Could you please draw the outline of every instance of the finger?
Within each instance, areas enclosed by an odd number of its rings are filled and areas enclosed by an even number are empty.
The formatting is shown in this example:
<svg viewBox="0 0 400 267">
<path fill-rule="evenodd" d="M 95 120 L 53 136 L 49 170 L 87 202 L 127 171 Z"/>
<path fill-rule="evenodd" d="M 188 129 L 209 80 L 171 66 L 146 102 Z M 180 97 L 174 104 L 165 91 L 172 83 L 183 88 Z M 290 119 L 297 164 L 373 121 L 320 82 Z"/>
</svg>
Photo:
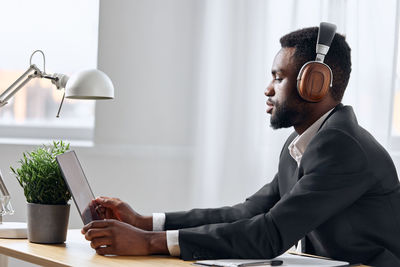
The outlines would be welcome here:
<svg viewBox="0 0 400 267">
<path fill-rule="evenodd" d="M 115 254 L 114 251 L 113 247 L 109 246 L 105 247 L 100 247 L 96 249 L 96 253 L 100 255 L 106 255 Z"/>
<path fill-rule="evenodd" d="M 117 217 L 113 215 L 115 215 L 113 211 L 109 209 L 106 209 L 104 215 L 105 213 L 105 217 L 107 218 L 111 218 L 109 219 L 114 218 L 114 219 Z"/>
<path fill-rule="evenodd" d="M 96 238 L 91 241 L 91 246 L 93 249 L 97 249 L 102 246 L 108 246 L 112 245 L 112 238 L 110 237 L 102 237 L 100 238 Z"/>
<path fill-rule="evenodd" d="M 101 228 L 97 229 L 89 229 L 85 234 L 85 239 L 90 241 L 96 238 L 104 237 L 108 237 L 111 236 L 111 232 L 110 231 L 108 228 Z"/>
<path fill-rule="evenodd" d="M 98 196 L 97 198 L 111 199 L 113 197 L 103 196 Z"/>
<path fill-rule="evenodd" d="M 96 206 L 96 210 L 98 210 L 100 212 L 104 213 L 107 209 L 104 207 L 100 205 L 98 205 Z"/>
<path fill-rule="evenodd" d="M 108 197 L 100 196 L 101 197 L 97 197 L 93 200 L 96 204 L 100 204 L 106 199 L 108 199 Z"/>
<path fill-rule="evenodd" d="M 95 199 L 96 203 L 102 205 L 103 207 L 110 208 L 116 207 L 121 201 L 118 199 L 112 198 L 108 198 L 100 197 Z"/>
<path fill-rule="evenodd" d="M 114 199 L 112 197 L 104 196 L 99 196 L 95 198 L 95 201 L 100 200 L 98 201 L 103 201 L 107 199 Z"/>
<path fill-rule="evenodd" d="M 95 220 L 85 225 L 82 229 L 82 231 L 86 232 L 90 229 L 95 228 L 103 228 L 107 227 L 112 224 L 113 224 L 113 220 Z"/>
<path fill-rule="evenodd" d="M 105 219 L 109 217 L 106 217 L 106 211 L 107 209 L 102 206 L 98 204 L 96 204 L 96 209 L 95 207 L 96 213 L 101 217 L 99 218 Z"/>
</svg>

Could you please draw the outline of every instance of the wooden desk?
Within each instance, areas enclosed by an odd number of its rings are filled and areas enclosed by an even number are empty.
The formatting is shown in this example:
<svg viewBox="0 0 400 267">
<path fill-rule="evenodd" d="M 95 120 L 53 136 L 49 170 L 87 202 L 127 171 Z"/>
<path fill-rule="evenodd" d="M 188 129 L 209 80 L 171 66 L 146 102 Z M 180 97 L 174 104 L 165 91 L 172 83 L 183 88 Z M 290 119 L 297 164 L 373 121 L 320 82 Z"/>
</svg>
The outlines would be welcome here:
<svg viewBox="0 0 400 267">
<path fill-rule="evenodd" d="M 0 239 L 0 254 L 15 258 L 32 263 L 44 266 L 64 267 L 67 266 L 83 266 L 87 267 L 102 266 L 114 267 L 119 266 L 138 266 L 142 267 L 151 266 L 174 266 L 178 267 L 183 266 L 191 266 L 191 262 L 186 262 L 177 258 L 166 256 L 150 256 L 146 257 L 138 256 L 103 256 L 97 255 L 88 242 L 80 232 L 80 230 L 69 230 L 65 244 L 51 245 L 44 245 L 31 243 L 26 239 Z"/>
<path fill-rule="evenodd" d="M 97 267 L 105 266 L 110 267 L 135 266 L 139 267 L 156 266 L 164 267 L 172 266 L 176 267 L 191 266 L 191 262 L 184 261 L 177 258 L 166 256 L 103 256 L 97 255 L 88 242 L 80 232 L 80 230 L 69 230 L 65 244 L 51 245 L 44 245 L 31 243 L 26 239 L 0 239 L 0 254 L 15 258 L 32 263 L 44 266 L 60 267 L 73 266 Z M 0 266 L 6 266 L 7 261 L 1 260 Z M 361 267 L 365 265 L 355 265 L 353 266 Z"/>
</svg>

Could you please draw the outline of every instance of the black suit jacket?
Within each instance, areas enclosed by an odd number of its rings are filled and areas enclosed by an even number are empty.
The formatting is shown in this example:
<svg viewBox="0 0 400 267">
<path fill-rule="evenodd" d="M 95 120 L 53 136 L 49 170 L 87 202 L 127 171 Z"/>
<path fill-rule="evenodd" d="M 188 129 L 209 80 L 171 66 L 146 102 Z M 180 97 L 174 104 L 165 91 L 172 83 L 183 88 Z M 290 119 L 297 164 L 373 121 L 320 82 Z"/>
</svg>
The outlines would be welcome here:
<svg viewBox="0 0 400 267">
<path fill-rule="evenodd" d="M 186 260 L 221 258 L 273 258 L 283 253 L 301 239 L 305 238 L 305 252 L 335 259 L 378 266 L 400 266 L 400 186 L 394 165 L 388 153 L 368 132 L 358 125 L 356 118 L 351 107 L 339 104 L 324 122 L 304 153 L 299 168 L 288 152 L 288 146 L 297 134 L 293 133 L 287 140 L 280 155 L 279 170 L 273 180 L 244 202 L 235 206 L 212 209 L 196 209 L 186 212 L 166 213 L 166 230 L 179 229 L 179 241 L 182 258 Z"/>
</svg>

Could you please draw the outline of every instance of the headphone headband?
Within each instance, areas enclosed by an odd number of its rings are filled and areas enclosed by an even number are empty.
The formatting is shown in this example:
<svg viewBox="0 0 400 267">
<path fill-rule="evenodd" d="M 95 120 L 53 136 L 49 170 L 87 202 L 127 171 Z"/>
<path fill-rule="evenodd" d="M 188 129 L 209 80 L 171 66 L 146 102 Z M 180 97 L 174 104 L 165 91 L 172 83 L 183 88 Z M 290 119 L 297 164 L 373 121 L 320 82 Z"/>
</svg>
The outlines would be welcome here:
<svg viewBox="0 0 400 267">
<path fill-rule="evenodd" d="M 321 22 L 320 25 L 318 33 L 316 49 L 316 59 L 315 61 L 323 62 L 326 54 L 327 54 L 331 45 L 331 44 L 336 32 L 336 25 L 329 23 L 325 22 Z"/>
</svg>

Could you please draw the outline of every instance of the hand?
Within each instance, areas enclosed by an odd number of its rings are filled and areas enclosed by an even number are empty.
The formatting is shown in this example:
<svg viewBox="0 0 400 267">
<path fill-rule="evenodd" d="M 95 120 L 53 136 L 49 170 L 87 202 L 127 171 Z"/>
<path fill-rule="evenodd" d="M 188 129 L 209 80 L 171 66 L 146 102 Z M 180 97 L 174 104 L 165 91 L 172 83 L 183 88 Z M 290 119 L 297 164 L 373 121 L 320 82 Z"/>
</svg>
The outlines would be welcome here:
<svg viewBox="0 0 400 267">
<path fill-rule="evenodd" d="M 165 232 L 152 232 L 144 231 L 126 223 L 111 219 L 104 220 L 93 221 L 83 227 L 82 232 L 87 240 L 91 241 L 91 247 L 96 250 L 96 253 L 103 255 L 139 255 L 162 254 L 168 254 L 168 251 Z"/>
<path fill-rule="evenodd" d="M 128 204 L 124 202 L 117 198 L 103 197 L 103 196 L 95 199 L 94 201 L 98 206 L 100 217 L 103 219 L 113 219 L 130 224 L 131 225 L 144 230 L 151 231 L 153 226 L 152 225 L 152 216 L 143 216 L 134 211 Z"/>
</svg>

